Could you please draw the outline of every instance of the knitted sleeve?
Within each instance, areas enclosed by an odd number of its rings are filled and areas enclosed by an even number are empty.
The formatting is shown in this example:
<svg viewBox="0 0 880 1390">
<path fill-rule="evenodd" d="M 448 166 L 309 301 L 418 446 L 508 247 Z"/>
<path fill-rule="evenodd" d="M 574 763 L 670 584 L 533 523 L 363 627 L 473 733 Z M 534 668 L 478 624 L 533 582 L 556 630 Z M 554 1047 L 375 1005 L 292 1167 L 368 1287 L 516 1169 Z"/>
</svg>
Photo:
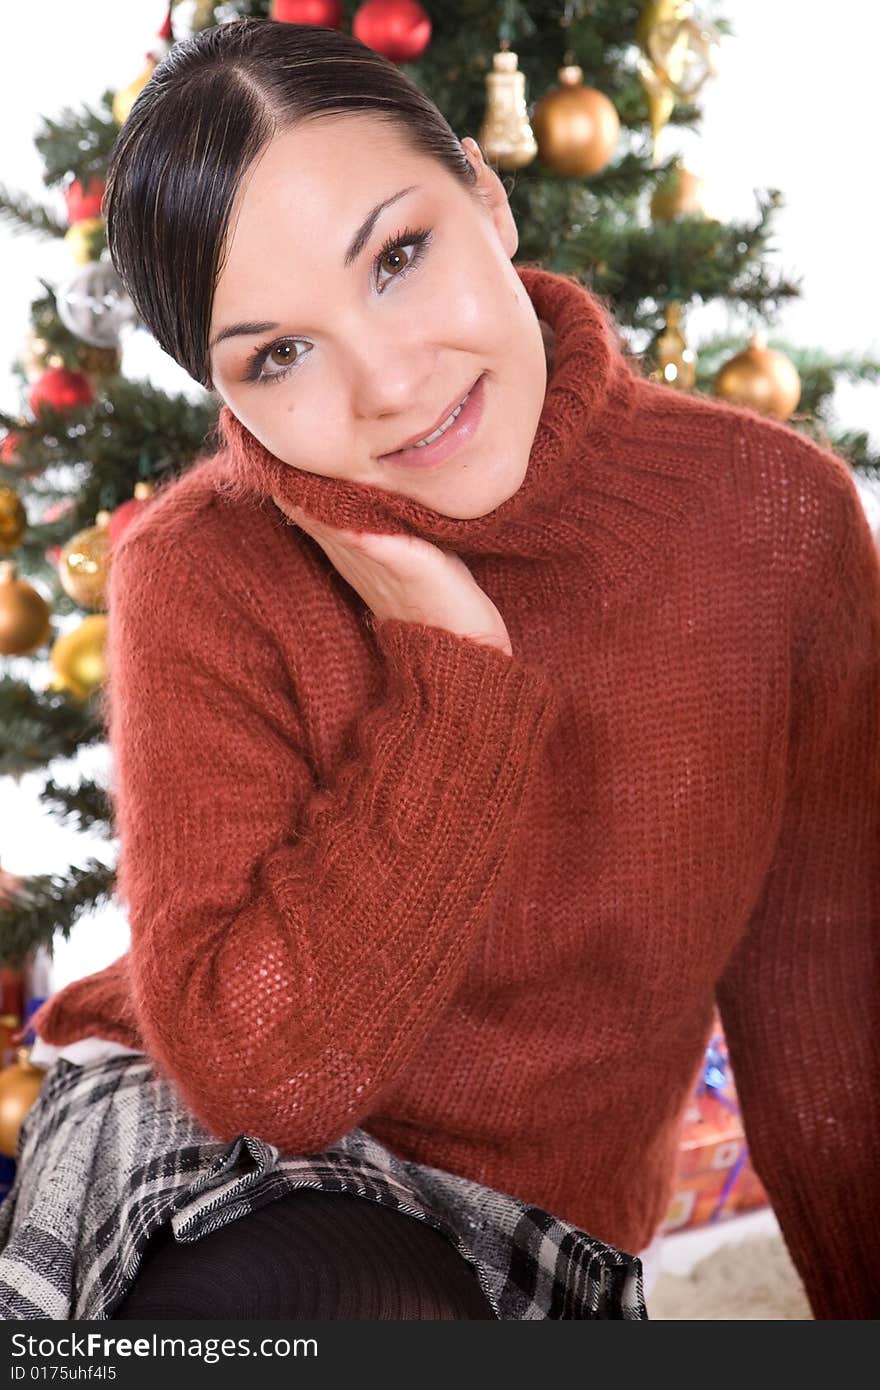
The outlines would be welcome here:
<svg viewBox="0 0 880 1390">
<path fill-rule="evenodd" d="M 360 716 L 332 785 L 321 785 L 315 775 L 290 669 L 260 612 L 266 593 L 238 598 L 204 564 L 160 562 L 143 533 L 116 554 L 112 573 L 109 722 L 120 851 L 117 889 L 128 908 L 131 934 L 128 968 L 140 1036 L 159 1070 L 172 1079 L 193 1112 L 222 1140 L 247 1132 L 294 1153 L 321 1150 L 362 1121 L 410 1058 L 447 1005 L 485 923 L 555 702 L 555 688 L 542 671 L 499 650 L 430 626 L 389 619 L 372 625 L 385 670 L 384 691 Z M 35 1028 L 49 1043 L 66 1043 L 64 1020 L 88 1008 L 88 978 L 58 992 Z"/>
<path fill-rule="evenodd" d="M 774 859 L 752 919 L 717 991 L 752 1159 L 765 1185 L 816 1318 L 855 1319 L 880 1317 L 880 1013 L 880 567 L 873 538 L 851 477 L 839 485 L 847 465 L 824 455 L 834 483 L 812 584 L 801 597 L 802 616 L 793 654 L 787 796 Z"/>
</svg>

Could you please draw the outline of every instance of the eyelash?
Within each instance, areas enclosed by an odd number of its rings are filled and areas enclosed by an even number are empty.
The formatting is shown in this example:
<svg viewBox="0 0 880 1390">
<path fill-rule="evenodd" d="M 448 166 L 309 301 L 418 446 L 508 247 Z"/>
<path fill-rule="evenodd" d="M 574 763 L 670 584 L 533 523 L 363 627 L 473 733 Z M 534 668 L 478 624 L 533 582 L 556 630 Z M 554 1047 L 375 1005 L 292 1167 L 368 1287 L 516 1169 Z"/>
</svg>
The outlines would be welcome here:
<svg viewBox="0 0 880 1390">
<path fill-rule="evenodd" d="M 412 246 L 414 251 L 407 265 L 390 279 L 399 280 L 404 278 L 419 264 L 431 239 L 431 232 L 427 228 L 413 229 L 407 227 L 402 231 L 390 236 L 380 249 L 373 261 L 374 272 L 377 273 L 382 260 L 392 251 Z M 259 347 L 251 357 L 245 380 L 257 384 L 265 384 L 281 381 L 299 365 L 299 357 L 281 370 L 267 375 L 262 375 L 262 367 L 272 349 L 285 343 L 300 341 L 296 339 L 279 339 Z"/>
</svg>

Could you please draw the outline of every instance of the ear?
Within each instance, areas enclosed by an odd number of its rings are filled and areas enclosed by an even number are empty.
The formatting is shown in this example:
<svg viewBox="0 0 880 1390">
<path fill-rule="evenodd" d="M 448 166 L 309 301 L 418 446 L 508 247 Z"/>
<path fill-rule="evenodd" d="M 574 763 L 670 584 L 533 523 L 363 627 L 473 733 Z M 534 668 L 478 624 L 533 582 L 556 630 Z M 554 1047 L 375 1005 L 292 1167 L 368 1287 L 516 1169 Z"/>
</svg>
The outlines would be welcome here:
<svg viewBox="0 0 880 1390">
<path fill-rule="evenodd" d="M 485 207 L 491 216 L 505 251 L 512 260 L 518 247 L 518 231 L 510 208 L 507 194 L 497 174 L 485 161 L 479 146 L 471 137 L 465 137 L 461 144 L 467 158 L 477 175 L 477 190 Z"/>
</svg>

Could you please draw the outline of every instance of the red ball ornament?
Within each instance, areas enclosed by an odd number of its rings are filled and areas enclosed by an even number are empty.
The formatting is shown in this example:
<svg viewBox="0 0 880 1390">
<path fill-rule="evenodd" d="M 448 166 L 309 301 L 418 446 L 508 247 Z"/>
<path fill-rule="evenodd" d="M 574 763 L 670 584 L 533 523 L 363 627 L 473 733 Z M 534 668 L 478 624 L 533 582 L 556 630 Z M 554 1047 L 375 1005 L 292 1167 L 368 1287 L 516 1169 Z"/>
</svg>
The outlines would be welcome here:
<svg viewBox="0 0 880 1390">
<path fill-rule="evenodd" d="M 128 525 L 143 508 L 146 503 L 135 498 L 131 498 L 119 505 L 111 514 L 108 526 L 111 546 L 117 544 Z"/>
<path fill-rule="evenodd" d="M 339 28 L 342 20 L 342 7 L 341 0 L 273 0 L 271 16 L 275 21 L 305 24 L 334 29 Z"/>
<path fill-rule="evenodd" d="M 127 500 L 114 509 L 110 516 L 108 526 L 111 548 L 119 542 L 126 529 L 149 504 L 149 500 L 135 497 Z"/>
<path fill-rule="evenodd" d="M 101 217 L 101 202 L 105 189 L 105 183 L 97 178 L 93 178 L 85 190 L 79 180 L 75 179 L 65 191 L 65 198 L 69 223 L 72 225 L 76 222 L 91 218 Z"/>
<path fill-rule="evenodd" d="M 432 30 L 429 16 L 415 0 L 367 0 L 354 14 L 352 29 L 354 36 L 368 46 L 394 62 L 401 63 L 415 60 L 424 52 L 430 40 Z"/>
<path fill-rule="evenodd" d="M 112 511 L 109 518 L 108 527 L 111 549 L 118 543 L 126 529 L 145 508 L 149 506 L 156 492 L 156 484 L 148 480 L 140 480 L 135 484 L 133 497 L 123 502 Z"/>
<path fill-rule="evenodd" d="M 0 443 L 0 463 L 9 467 L 17 467 L 24 463 L 24 458 L 20 455 L 19 450 L 26 437 L 23 433 L 13 430 L 9 430 Z M 23 473 L 24 478 L 31 478 L 35 476 L 34 471 Z"/>
<path fill-rule="evenodd" d="M 44 406 L 61 411 L 93 403 L 94 395 L 90 384 L 84 374 L 61 367 L 47 369 L 37 380 L 30 391 L 28 399 L 32 410 L 36 416 Z"/>
<path fill-rule="evenodd" d="M 20 436 L 18 432 L 10 430 L 5 436 L 0 444 L 0 462 L 5 465 L 17 465 L 20 461 L 18 457 L 17 452 Z"/>
</svg>

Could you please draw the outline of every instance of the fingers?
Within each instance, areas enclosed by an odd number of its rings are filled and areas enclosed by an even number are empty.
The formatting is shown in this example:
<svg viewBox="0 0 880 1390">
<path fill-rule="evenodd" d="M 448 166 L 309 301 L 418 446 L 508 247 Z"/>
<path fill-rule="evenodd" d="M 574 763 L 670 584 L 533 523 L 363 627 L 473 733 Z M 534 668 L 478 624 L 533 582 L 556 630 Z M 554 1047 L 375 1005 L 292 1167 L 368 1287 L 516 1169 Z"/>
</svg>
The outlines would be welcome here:
<svg viewBox="0 0 880 1390">
<path fill-rule="evenodd" d="M 286 501 L 277 495 L 272 494 L 273 500 L 276 504 L 292 521 L 311 534 L 316 531 L 321 529 L 321 523 L 316 519 L 307 515 L 301 507 Z"/>
<path fill-rule="evenodd" d="M 272 499 L 278 508 L 294 521 L 300 522 L 304 515 L 301 508 L 287 502 L 276 494 L 272 494 Z"/>
<path fill-rule="evenodd" d="M 303 530 L 323 546 L 335 543 L 358 549 L 363 548 L 363 538 L 360 533 L 356 533 L 331 526 L 304 512 L 302 508 L 294 504 L 284 501 L 276 495 L 272 494 L 273 499 L 278 507 Z"/>
</svg>

